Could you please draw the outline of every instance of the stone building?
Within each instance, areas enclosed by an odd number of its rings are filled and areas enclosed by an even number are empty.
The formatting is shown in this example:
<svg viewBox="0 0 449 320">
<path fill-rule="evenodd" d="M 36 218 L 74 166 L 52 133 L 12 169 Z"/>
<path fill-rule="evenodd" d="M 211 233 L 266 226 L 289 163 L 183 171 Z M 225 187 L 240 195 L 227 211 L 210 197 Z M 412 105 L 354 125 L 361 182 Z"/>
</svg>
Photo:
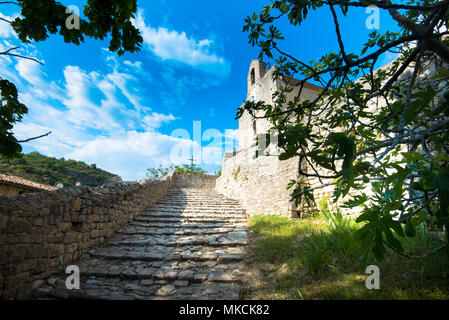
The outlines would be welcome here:
<svg viewBox="0 0 449 320">
<path fill-rule="evenodd" d="M 7 196 L 15 195 L 45 191 L 51 191 L 56 190 L 59 188 L 51 186 L 34 182 L 20 177 L 0 174 L 0 195 L 9 195 Z"/>
<path fill-rule="evenodd" d="M 264 114 L 256 114 L 257 120 L 246 111 L 239 120 L 239 150 L 225 153 L 222 166 L 222 175 L 217 179 L 216 190 L 229 198 L 239 200 L 250 215 L 279 215 L 291 217 L 301 217 L 305 214 L 317 210 L 317 203 L 322 199 L 331 200 L 335 187 L 331 185 L 323 185 L 318 178 L 311 177 L 305 180 L 298 174 L 299 164 L 299 158 L 295 157 L 280 162 L 278 158 L 279 152 L 272 143 L 267 149 L 267 155 L 255 157 L 256 149 L 255 138 L 259 135 L 267 132 L 272 126 L 268 119 L 260 118 Z M 273 93 L 279 90 L 281 86 L 291 86 L 300 80 L 282 77 L 273 81 L 273 72 L 278 68 L 276 65 L 267 70 L 266 64 L 254 59 L 250 65 L 248 76 L 248 83 L 247 100 L 262 101 L 273 105 Z M 304 202 L 297 208 L 291 200 L 291 190 L 286 189 L 292 180 L 303 181 L 311 188 L 316 202 L 311 208 Z M 434 84 L 433 76 L 437 71 L 439 65 L 427 60 L 424 73 L 418 77 L 418 82 Z M 300 99 L 305 100 L 313 100 L 322 88 L 305 83 Z M 328 202 L 332 210 L 334 210 L 359 191 L 351 190 L 350 194 L 345 197 L 339 199 L 337 203 Z M 376 113 L 383 104 L 378 99 L 374 99 L 368 103 L 369 112 Z M 397 81 L 408 81 L 413 72 L 413 67 L 409 66 Z M 356 216 L 361 213 L 362 207 L 345 208 L 345 214 Z M 288 102 L 298 95 L 299 86 L 293 86 L 293 91 L 285 94 Z M 437 87 L 440 92 L 444 92 L 448 81 L 440 81 Z M 382 70 L 388 70 L 396 62 L 393 61 L 374 72 Z M 366 185 L 363 192 L 369 196 L 372 192 L 371 185 Z M 326 175 L 326 170 L 318 167 L 319 173 Z M 367 155 L 366 161 L 372 160 L 371 155 Z M 302 171 L 306 172 L 308 167 L 302 167 Z M 406 145 L 402 145 L 405 151 Z"/>
<path fill-rule="evenodd" d="M 255 119 L 246 111 L 239 120 L 239 150 L 232 152 L 225 153 L 223 161 L 221 177 L 217 178 L 216 190 L 226 196 L 240 201 L 242 205 L 250 215 L 262 214 L 267 215 L 279 215 L 291 217 L 298 217 L 307 211 L 303 205 L 300 211 L 291 201 L 291 190 L 286 189 L 291 180 L 298 180 L 299 176 L 298 170 L 299 158 L 292 158 L 281 162 L 276 155 L 280 152 L 271 144 L 267 149 L 269 156 L 255 157 L 256 147 L 254 143 L 257 135 L 267 132 L 272 126 L 267 119 Z M 280 89 L 280 87 L 299 80 L 293 79 L 280 78 L 273 81 L 273 72 L 279 67 L 275 65 L 268 69 L 264 63 L 254 59 L 250 65 L 247 81 L 248 83 L 247 100 L 258 101 L 264 101 L 269 104 L 273 103 L 272 94 Z M 306 83 L 301 94 L 301 99 L 312 100 L 322 88 L 312 84 Z M 299 87 L 294 87 L 293 91 L 286 94 L 288 100 L 298 95 Z"/>
</svg>

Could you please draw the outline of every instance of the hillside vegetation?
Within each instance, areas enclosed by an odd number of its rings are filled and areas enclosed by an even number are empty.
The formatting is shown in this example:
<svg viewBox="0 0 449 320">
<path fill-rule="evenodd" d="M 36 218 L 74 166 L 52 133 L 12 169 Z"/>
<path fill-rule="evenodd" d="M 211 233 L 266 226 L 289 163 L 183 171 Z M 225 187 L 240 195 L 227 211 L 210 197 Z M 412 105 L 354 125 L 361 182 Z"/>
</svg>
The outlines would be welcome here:
<svg viewBox="0 0 449 320">
<path fill-rule="evenodd" d="M 42 155 L 36 152 L 33 152 L 28 154 L 24 154 L 19 158 L 10 161 L 4 157 L 0 157 L 0 173 L 22 177 L 33 181 L 50 185 L 56 185 L 61 183 L 66 187 L 75 187 L 76 181 L 80 181 L 82 185 L 94 186 L 98 186 L 108 182 L 121 181 L 119 176 L 97 168 L 95 164 L 89 165 L 81 161 L 58 159 Z"/>
</svg>

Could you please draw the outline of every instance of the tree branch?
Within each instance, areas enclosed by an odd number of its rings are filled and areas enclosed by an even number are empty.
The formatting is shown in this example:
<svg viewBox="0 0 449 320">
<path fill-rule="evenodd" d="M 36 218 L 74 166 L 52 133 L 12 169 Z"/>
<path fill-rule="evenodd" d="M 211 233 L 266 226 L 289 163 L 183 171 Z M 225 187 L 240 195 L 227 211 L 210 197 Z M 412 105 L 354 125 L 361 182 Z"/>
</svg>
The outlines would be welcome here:
<svg viewBox="0 0 449 320">
<path fill-rule="evenodd" d="M 40 136 L 35 137 L 24 140 L 16 141 L 19 143 L 24 143 L 39 139 L 47 136 L 51 134 L 53 132 L 51 131 L 47 133 Z"/>
<path fill-rule="evenodd" d="M 19 47 L 14 47 L 2 52 L 0 52 L 0 55 L 5 55 L 12 56 L 29 60 L 36 62 L 42 65 L 44 64 L 38 60 L 34 58 L 29 57 L 17 54 L 10 53 L 11 51 L 19 49 Z"/>
<path fill-rule="evenodd" d="M 416 259 L 422 259 L 430 256 L 435 254 L 443 249 L 447 247 L 448 243 L 447 239 L 440 247 L 439 247 L 426 254 L 417 256 L 409 255 L 402 252 L 393 247 L 387 242 L 384 240 L 382 241 L 391 249 L 400 255 L 407 258 Z"/>
</svg>

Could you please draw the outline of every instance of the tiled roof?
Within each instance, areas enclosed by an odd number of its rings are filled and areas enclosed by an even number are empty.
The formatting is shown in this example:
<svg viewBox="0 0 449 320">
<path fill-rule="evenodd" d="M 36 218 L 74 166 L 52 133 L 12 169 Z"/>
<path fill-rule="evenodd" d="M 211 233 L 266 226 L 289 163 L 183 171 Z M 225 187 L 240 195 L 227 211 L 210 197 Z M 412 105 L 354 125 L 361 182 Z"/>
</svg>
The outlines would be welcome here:
<svg viewBox="0 0 449 320">
<path fill-rule="evenodd" d="M 33 190 L 38 191 L 51 191 L 58 190 L 58 188 L 53 186 L 43 184 L 28 180 L 20 177 L 1 174 L 0 175 L 0 184 L 6 184 Z"/>
</svg>

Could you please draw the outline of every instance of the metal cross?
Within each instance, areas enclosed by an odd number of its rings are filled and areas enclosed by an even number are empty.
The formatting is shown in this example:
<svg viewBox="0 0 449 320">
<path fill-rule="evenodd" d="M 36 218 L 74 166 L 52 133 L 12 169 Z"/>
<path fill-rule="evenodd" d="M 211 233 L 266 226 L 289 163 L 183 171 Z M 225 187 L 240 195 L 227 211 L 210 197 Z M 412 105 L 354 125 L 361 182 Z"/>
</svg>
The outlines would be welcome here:
<svg viewBox="0 0 449 320">
<path fill-rule="evenodd" d="M 193 158 L 193 153 L 190 159 L 187 160 L 191 161 L 191 165 L 193 168 L 194 162 L 195 161 L 197 160 Z"/>
</svg>

